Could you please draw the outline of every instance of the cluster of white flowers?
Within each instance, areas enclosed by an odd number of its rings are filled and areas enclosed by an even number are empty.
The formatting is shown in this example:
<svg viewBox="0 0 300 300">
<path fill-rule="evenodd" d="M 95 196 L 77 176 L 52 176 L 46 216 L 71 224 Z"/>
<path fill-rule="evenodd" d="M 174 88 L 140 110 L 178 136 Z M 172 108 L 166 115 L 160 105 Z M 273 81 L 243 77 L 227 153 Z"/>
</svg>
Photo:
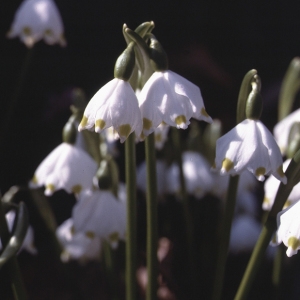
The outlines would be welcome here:
<svg viewBox="0 0 300 300">
<path fill-rule="evenodd" d="M 117 199 L 110 191 L 90 190 L 86 190 L 79 194 L 77 202 L 73 209 L 72 216 L 59 226 L 57 230 L 57 236 L 65 249 L 61 256 L 63 261 L 68 261 L 72 259 L 76 259 L 82 262 L 90 260 L 99 260 L 101 253 L 101 249 L 103 241 L 108 242 L 113 248 L 117 247 L 119 240 L 125 240 L 126 222 L 126 194 L 124 185 L 120 185 Z"/>
</svg>

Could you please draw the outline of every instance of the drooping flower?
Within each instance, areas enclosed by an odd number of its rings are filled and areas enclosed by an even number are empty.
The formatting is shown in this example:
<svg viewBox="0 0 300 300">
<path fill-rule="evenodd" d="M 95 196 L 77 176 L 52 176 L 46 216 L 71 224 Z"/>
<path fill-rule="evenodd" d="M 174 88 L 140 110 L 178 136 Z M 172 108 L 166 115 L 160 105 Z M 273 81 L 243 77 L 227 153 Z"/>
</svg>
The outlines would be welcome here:
<svg viewBox="0 0 300 300">
<path fill-rule="evenodd" d="M 277 143 L 280 149 L 282 154 L 285 154 L 288 146 L 288 140 L 289 134 L 293 124 L 300 121 L 300 109 L 297 109 L 297 110 L 290 114 L 285 118 L 275 125 L 274 130 L 274 136 Z"/>
<path fill-rule="evenodd" d="M 77 260 L 83 263 L 92 260 L 99 260 L 101 252 L 101 242 L 100 238 L 93 235 L 91 235 L 87 232 L 74 232 L 74 222 L 72 218 L 65 220 L 56 230 L 56 235 L 58 239 L 62 245 L 64 249 L 61 255 L 61 259 L 63 262 L 67 262 L 71 260 Z"/>
<path fill-rule="evenodd" d="M 287 256 L 290 257 L 296 254 L 300 248 L 300 220 L 299 216 L 300 212 L 300 200 L 293 205 L 280 212 L 277 216 L 277 227 L 278 227 L 275 239 L 273 239 L 271 244 L 277 245 L 283 242 L 288 248 L 286 252 Z"/>
<path fill-rule="evenodd" d="M 95 132 L 100 132 L 103 130 L 112 126 L 119 136 L 121 142 L 124 142 L 131 132 L 135 132 L 137 136 L 140 136 L 142 129 L 142 122 L 141 113 L 138 106 L 138 100 L 132 88 L 128 82 L 118 78 L 114 78 L 100 89 L 92 98 L 85 109 L 83 118 L 78 128 L 79 131 L 86 129 L 91 129 L 95 128 Z"/>
<path fill-rule="evenodd" d="M 78 198 L 78 203 L 74 206 L 72 214 L 74 225 L 74 232 L 88 232 L 90 236 L 94 235 L 97 236 L 101 239 L 106 240 L 110 243 L 112 247 L 116 247 L 119 240 L 125 240 L 126 222 L 126 207 L 125 202 L 117 198 L 109 191 L 105 191 L 95 190 L 97 191 L 86 190 L 81 193 Z"/>
<path fill-rule="evenodd" d="M 155 141 L 155 147 L 156 149 L 161 150 L 162 149 L 164 145 L 167 140 L 169 129 L 170 127 L 167 125 L 163 123 L 162 123 L 155 129 L 154 133 Z"/>
<path fill-rule="evenodd" d="M 45 195 L 50 196 L 57 190 L 64 189 L 69 193 L 73 193 L 77 194 L 83 190 L 91 187 L 93 178 L 98 168 L 97 163 L 84 151 L 68 143 L 62 143 L 51 152 L 42 162 L 36 170 L 33 178 L 29 185 L 33 188 L 45 185 Z"/>
<path fill-rule="evenodd" d="M 144 86 L 138 97 L 143 119 L 143 135 L 146 136 L 153 132 L 162 122 L 168 125 L 177 127 L 178 128 L 186 129 L 190 122 L 191 117 L 208 122 L 212 122 L 212 120 L 206 112 L 200 90 L 198 87 L 186 79 L 175 73 L 169 70 L 161 72 L 154 72 Z"/>
<path fill-rule="evenodd" d="M 263 202 L 262 207 L 265 210 L 269 210 L 271 209 L 275 199 L 280 183 L 275 177 L 271 175 L 265 182 L 264 187 L 264 189 L 265 193 Z M 287 199 L 283 208 L 285 209 L 299 200 L 300 200 L 300 182 L 293 187 L 293 188 L 290 194 Z M 283 170 L 285 171 L 290 163 L 291 159 L 287 159 L 283 164 Z"/>
<path fill-rule="evenodd" d="M 26 46 L 30 48 L 37 42 L 42 39 L 44 39 L 46 43 L 51 45 L 58 43 L 62 46 L 67 45 L 64 36 L 64 30 L 62 20 L 59 12 L 55 4 L 52 0 L 24 0 L 15 15 L 13 23 L 10 30 L 7 35 L 7 37 L 12 38 L 19 36 L 22 42 L 24 42 Z"/>
<path fill-rule="evenodd" d="M 245 119 L 230 131 L 226 134 L 217 140 L 215 164 L 214 169 L 219 170 L 221 175 L 228 174 L 234 175 L 239 174 L 244 170 L 247 169 L 254 174 L 259 181 L 264 181 L 264 175 L 273 174 L 278 179 L 285 183 L 288 181 L 282 170 L 282 158 L 279 148 L 272 135 L 264 125 L 258 120 Z"/>
<path fill-rule="evenodd" d="M 211 190 L 213 184 L 213 180 L 209 165 L 205 158 L 200 155 L 199 153 L 191 151 L 187 151 L 183 153 L 183 170 L 187 192 L 192 195 L 199 199 L 202 198 L 205 194 Z M 167 173 L 167 188 L 169 193 L 180 193 L 179 168 L 177 164 L 172 164 L 169 169 Z"/>
</svg>

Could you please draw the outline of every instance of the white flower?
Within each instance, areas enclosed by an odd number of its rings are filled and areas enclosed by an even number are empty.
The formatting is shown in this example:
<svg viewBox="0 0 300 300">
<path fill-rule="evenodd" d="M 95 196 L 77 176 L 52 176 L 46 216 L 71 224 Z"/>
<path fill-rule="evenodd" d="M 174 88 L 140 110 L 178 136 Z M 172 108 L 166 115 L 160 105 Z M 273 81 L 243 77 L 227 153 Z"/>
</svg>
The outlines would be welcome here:
<svg viewBox="0 0 300 300">
<path fill-rule="evenodd" d="M 288 248 L 286 252 L 287 256 L 290 257 L 296 254 L 300 248 L 300 217 L 299 219 L 300 211 L 300 200 L 293 205 L 284 210 L 277 215 L 277 225 L 278 227 L 275 240 L 271 241 L 274 246 L 283 242 Z"/>
<path fill-rule="evenodd" d="M 45 191 L 45 195 L 49 196 L 53 194 L 53 192 L 60 189 L 64 189 L 69 193 L 79 194 L 84 189 L 89 189 L 92 185 L 92 181 L 98 167 L 96 162 L 87 154 L 82 150 L 74 146 L 67 143 L 62 143 L 57 147 L 44 159 L 35 172 L 34 176 L 30 183 L 30 187 L 39 187 L 44 185 L 46 187 Z"/>
<path fill-rule="evenodd" d="M 29 226 L 22 245 L 20 251 L 24 249 L 30 253 L 33 254 L 37 254 L 37 250 L 34 245 L 34 235 L 33 230 L 31 226 Z M 11 233 L 13 229 L 13 225 L 15 218 L 16 214 L 14 210 L 10 210 L 5 216 L 8 224 L 8 228 Z M 0 250 L 2 249 L 2 245 L 0 240 Z"/>
<path fill-rule="evenodd" d="M 18 9 L 17 11 L 11 28 L 7 35 L 10 39 L 19 36 L 26 46 L 30 48 L 37 42 L 42 39 L 44 39 L 46 43 L 51 45 L 57 43 L 64 47 L 66 44 L 63 33 L 64 32 L 62 20 L 58 10 L 55 4 L 52 0 L 25 0 Z"/>
<path fill-rule="evenodd" d="M 283 155 L 286 152 L 288 144 L 288 139 L 289 135 L 292 125 L 296 122 L 300 122 L 300 109 L 297 109 L 297 110 L 290 114 L 274 126 L 274 136 L 277 143 Z"/>
<path fill-rule="evenodd" d="M 64 249 L 61 255 L 62 262 L 67 262 L 73 259 L 84 263 L 90 260 L 99 260 L 101 252 L 101 241 L 98 237 L 91 235 L 87 232 L 74 232 L 74 228 L 73 219 L 69 218 L 64 222 L 57 228 L 56 233 L 58 239 L 62 245 Z"/>
<path fill-rule="evenodd" d="M 95 190 L 97 191 L 86 190 L 79 195 L 77 204 L 73 207 L 72 217 L 74 224 L 74 233 L 82 232 L 91 237 L 96 236 L 109 242 L 112 247 L 116 247 L 119 240 L 125 240 L 126 222 L 126 206 L 125 202 L 117 198 L 109 191 L 105 191 Z"/>
<path fill-rule="evenodd" d="M 200 155 L 199 153 L 191 151 L 187 151 L 183 153 L 183 171 L 185 179 L 186 188 L 188 193 L 193 195 L 199 199 L 203 197 L 206 193 L 210 191 L 213 185 L 213 180 L 209 165 L 205 158 Z M 167 186 L 168 192 L 173 193 L 180 193 L 179 168 L 177 164 L 172 164 L 169 169 L 167 173 Z"/>
<path fill-rule="evenodd" d="M 86 129 L 91 129 L 95 127 L 95 132 L 100 132 L 103 130 L 112 126 L 119 136 L 121 143 L 125 141 L 129 134 L 135 131 L 136 135 L 140 136 L 142 129 L 142 122 L 141 113 L 138 106 L 138 101 L 134 92 L 129 83 L 123 80 L 115 78 L 102 87 L 93 97 L 88 104 L 85 110 L 83 118 L 79 126 L 79 131 Z"/>
<path fill-rule="evenodd" d="M 265 210 L 269 210 L 272 208 L 280 183 L 274 176 L 271 176 L 265 181 L 264 188 L 265 193 L 263 202 L 262 207 Z M 293 187 L 293 188 L 290 194 L 287 199 L 283 208 L 284 209 L 288 207 L 293 204 L 299 200 L 300 200 L 300 182 Z M 290 163 L 291 159 L 289 159 L 284 162 L 283 166 L 283 170 L 285 171 Z"/>
<path fill-rule="evenodd" d="M 148 135 L 151 133 L 163 122 L 171 126 L 186 129 L 190 122 L 189 121 L 191 117 L 209 122 L 213 121 L 208 115 L 205 110 L 200 90 L 197 86 L 172 71 L 168 70 L 163 72 L 154 72 L 144 86 L 138 97 L 143 119 L 143 135 Z"/>
<path fill-rule="evenodd" d="M 286 183 L 287 179 L 282 170 L 282 158 L 279 148 L 272 135 L 264 125 L 260 121 L 254 120 L 246 119 L 226 134 L 217 140 L 216 147 L 216 156 L 214 169 L 219 170 L 221 175 L 228 174 L 234 175 L 239 174 L 244 170 L 247 169 L 255 175 L 259 181 L 263 181 L 265 173 L 266 174 L 272 173 L 273 175 L 284 183 Z"/>
</svg>

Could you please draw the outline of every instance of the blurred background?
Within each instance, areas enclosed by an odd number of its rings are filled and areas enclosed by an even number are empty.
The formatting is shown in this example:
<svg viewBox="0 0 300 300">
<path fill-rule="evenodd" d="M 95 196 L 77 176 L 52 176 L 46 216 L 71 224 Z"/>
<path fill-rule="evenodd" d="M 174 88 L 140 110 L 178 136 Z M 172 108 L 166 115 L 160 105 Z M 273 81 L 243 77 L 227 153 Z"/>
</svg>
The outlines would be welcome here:
<svg viewBox="0 0 300 300">
<path fill-rule="evenodd" d="M 100 87 L 113 78 L 113 70 L 116 59 L 126 46 L 122 33 L 122 27 L 125 22 L 133 30 L 142 22 L 154 20 L 155 26 L 153 32 L 162 44 L 169 57 L 170 69 L 185 77 L 200 87 L 207 111 L 211 117 L 221 119 L 225 133 L 235 125 L 236 102 L 241 81 L 248 70 L 257 69 L 262 81 L 262 94 L 264 101 L 263 121 L 271 131 L 277 119 L 277 101 L 281 82 L 291 60 L 300 54 L 299 30 L 300 26 L 300 3 L 296 1 L 263 2 L 259 1 L 207 1 L 149 0 L 115 1 L 75 0 L 71 2 L 66 0 L 55 1 L 63 19 L 67 47 L 53 46 L 46 45 L 43 41 L 37 43 L 32 51 L 31 63 L 20 91 L 18 102 L 9 121 L 5 120 L 5 115 L 16 89 L 28 50 L 17 38 L 10 40 L 5 37 L 21 1 L 11 0 L 3 4 L 0 13 L 0 93 L 1 129 L 7 128 L 0 145 L 0 187 L 2 195 L 13 185 L 26 185 L 32 176 L 37 166 L 48 153 L 61 142 L 61 130 L 70 115 L 71 92 L 74 87 L 83 88 L 89 100 Z M 58 223 L 67 218 L 75 199 L 68 199 L 58 216 Z M 49 294 L 49 296 L 36 296 L 31 299 L 74 299 L 70 296 Z M 58 195 L 53 197 L 52 204 L 58 210 L 61 203 Z M 25 268 L 38 263 L 24 254 L 30 263 L 24 263 Z M 143 160 L 143 152 L 138 153 L 138 163 Z M 121 179 L 125 178 L 121 168 Z"/>
</svg>

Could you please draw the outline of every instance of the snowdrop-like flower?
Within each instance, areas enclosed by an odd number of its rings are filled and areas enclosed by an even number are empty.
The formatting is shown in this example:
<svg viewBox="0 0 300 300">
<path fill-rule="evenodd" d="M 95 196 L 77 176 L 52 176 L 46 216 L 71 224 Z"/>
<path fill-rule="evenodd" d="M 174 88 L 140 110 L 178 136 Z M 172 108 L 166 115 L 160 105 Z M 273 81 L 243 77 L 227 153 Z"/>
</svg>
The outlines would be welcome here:
<svg viewBox="0 0 300 300">
<path fill-rule="evenodd" d="M 156 149 L 161 150 L 163 147 L 167 139 L 169 130 L 170 127 L 167 125 L 163 123 L 162 123 L 155 129 L 154 133 L 155 141 L 155 145 Z"/>
<path fill-rule="evenodd" d="M 62 245 L 64 249 L 61 255 L 61 259 L 64 263 L 74 259 L 84 263 L 91 260 L 99 260 L 101 252 L 101 242 L 100 238 L 93 235 L 88 232 L 74 232 L 74 222 L 71 217 L 64 222 L 57 228 L 56 233 L 58 239 Z"/>
<path fill-rule="evenodd" d="M 288 248 L 286 252 L 287 256 L 290 257 L 296 254 L 300 248 L 300 217 L 299 219 L 300 211 L 300 200 L 293 205 L 284 210 L 277 215 L 277 224 L 278 228 L 275 239 L 273 239 L 271 244 L 275 245 L 280 244 L 282 241 Z"/>
<path fill-rule="evenodd" d="M 265 210 L 269 210 L 271 209 L 275 199 L 280 183 L 274 176 L 271 176 L 265 181 L 264 188 L 265 193 L 263 202 L 262 207 Z M 288 207 L 293 204 L 299 200 L 300 200 L 300 182 L 293 187 L 293 188 L 290 194 L 287 199 L 283 208 L 284 209 Z M 284 162 L 283 166 L 283 170 L 285 171 L 290 163 L 291 159 L 289 159 Z"/>
<path fill-rule="evenodd" d="M 210 171 L 210 167 L 206 159 L 196 152 L 191 151 L 187 151 L 183 153 L 183 171 L 185 179 L 186 186 L 187 192 L 193 195 L 198 199 L 202 198 L 205 194 L 211 190 L 213 183 L 212 175 Z M 179 168 L 177 164 L 172 164 L 169 169 L 167 173 L 167 186 L 168 192 L 173 193 L 180 193 L 179 172 Z"/>
<path fill-rule="evenodd" d="M 121 143 L 125 141 L 129 134 L 135 131 L 136 135 L 140 136 L 142 129 L 142 122 L 141 113 L 138 106 L 138 100 L 132 88 L 128 82 L 118 78 L 114 78 L 100 89 L 93 97 L 88 104 L 85 110 L 83 118 L 79 126 L 78 130 L 89 129 L 95 128 L 95 132 L 100 132 L 103 130 L 112 126 L 119 136 Z"/>
<path fill-rule="evenodd" d="M 286 152 L 288 144 L 288 140 L 289 134 L 293 124 L 296 122 L 300 122 L 300 109 L 297 109 L 297 110 L 290 114 L 285 118 L 275 125 L 274 130 L 274 136 L 277 143 L 283 155 Z"/>
<path fill-rule="evenodd" d="M 221 175 L 228 174 L 234 175 L 239 174 L 244 170 L 247 169 L 255 175 L 259 181 L 263 181 L 265 177 L 263 175 L 271 173 L 285 184 L 287 179 L 282 170 L 282 158 L 279 148 L 272 135 L 264 125 L 258 120 L 246 119 L 226 134 L 217 140 L 216 147 L 216 156 L 214 169 L 219 170 Z"/>
<path fill-rule="evenodd" d="M 92 181 L 98 167 L 96 162 L 87 154 L 82 150 L 74 146 L 67 143 L 62 143 L 57 147 L 44 159 L 35 172 L 34 176 L 30 183 L 31 188 L 45 186 L 45 195 L 50 196 L 57 190 L 64 189 L 69 193 L 79 194 L 84 189 L 89 189 L 92 185 Z"/>
<path fill-rule="evenodd" d="M 125 240 L 126 222 L 126 206 L 125 202 L 118 199 L 109 191 L 105 191 L 95 190 L 97 191 L 86 190 L 81 193 L 78 198 L 78 203 L 73 207 L 72 217 L 74 224 L 74 233 L 82 232 L 91 237 L 95 236 L 108 241 L 114 249 L 118 244 L 118 240 Z"/>
<path fill-rule="evenodd" d="M 42 39 L 44 39 L 46 43 L 51 45 L 57 43 L 64 47 L 66 44 L 63 33 L 64 32 L 62 20 L 59 12 L 55 4 L 52 0 L 25 0 L 18 9 L 17 11 L 11 28 L 7 35 L 10 39 L 19 36 L 26 46 L 30 48 L 37 42 Z"/>
<path fill-rule="evenodd" d="M 143 135 L 146 136 L 153 132 L 162 122 L 166 123 L 167 125 L 174 126 L 178 128 L 186 129 L 190 122 L 189 121 L 191 117 L 208 122 L 213 122 L 205 110 L 200 90 L 198 87 L 186 79 L 175 73 L 169 70 L 161 72 L 154 72 L 144 86 L 138 97 L 143 119 Z"/>
</svg>

